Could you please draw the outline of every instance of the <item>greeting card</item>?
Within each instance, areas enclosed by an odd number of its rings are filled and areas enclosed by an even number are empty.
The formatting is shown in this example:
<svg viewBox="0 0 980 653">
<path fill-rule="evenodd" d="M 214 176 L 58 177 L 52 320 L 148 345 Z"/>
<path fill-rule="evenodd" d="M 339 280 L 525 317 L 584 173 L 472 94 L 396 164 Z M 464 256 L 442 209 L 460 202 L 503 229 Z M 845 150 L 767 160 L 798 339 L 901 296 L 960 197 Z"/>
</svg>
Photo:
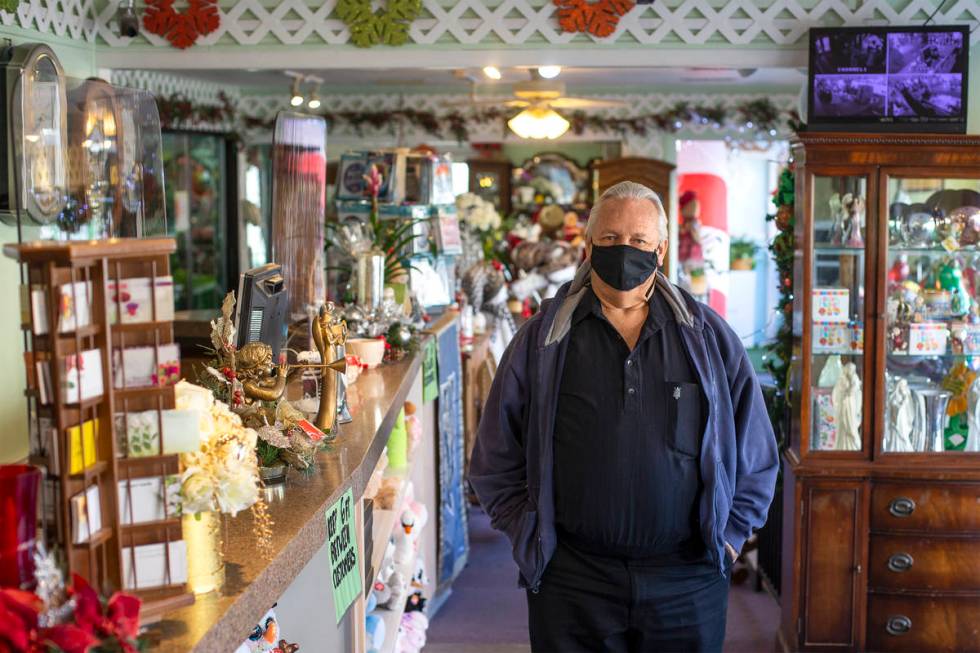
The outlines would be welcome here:
<svg viewBox="0 0 980 653">
<path fill-rule="evenodd" d="M 814 323 L 845 323 L 849 321 L 849 290 L 845 288 L 813 288 L 812 293 L 812 318 Z"/>
<path fill-rule="evenodd" d="M 71 354 L 65 358 L 61 392 L 62 402 L 67 403 L 78 403 L 99 397 L 104 393 L 102 359 L 100 349 L 84 350 L 80 355 Z"/>
<path fill-rule="evenodd" d="M 157 476 L 118 481 L 119 517 L 121 524 L 136 524 L 157 521 L 179 516 L 180 512 L 180 481 L 178 475 L 168 475 L 163 477 Z"/>
<path fill-rule="evenodd" d="M 187 579 L 187 557 L 186 544 L 182 539 L 168 544 L 159 543 L 123 548 L 121 554 L 123 565 L 123 584 L 125 590 L 145 589 L 185 583 Z"/>
<path fill-rule="evenodd" d="M 72 525 L 72 539 L 75 544 L 80 544 L 86 542 L 95 534 L 102 530 L 100 493 L 98 485 L 92 485 L 83 492 L 70 498 Z"/>
<path fill-rule="evenodd" d="M 71 284 L 63 284 L 59 289 L 58 316 L 58 329 L 60 333 L 66 333 L 91 324 L 92 284 L 88 281 L 81 281 Z M 21 304 L 22 321 L 29 317 L 34 335 L 44 335 L 49 332 L 47 298 L 44 286 L 35 285 L 30 287 L 29 298 L 26 285 L 21 288 Z"/>
<path fill-rule="evenodd" d="M 81 425 L 68 427 L 69 455 L 69 474 L 79 474 L 95 464 L 97 460 L 97 443 L 99 432 L 99 419 L 84 421 Z"/>
<path fill-rule="evenodd" d="M 106 285 L 110 319 L 113 324 L 119 323 L 128 324 L 150 322 L 154 320 L 153 310 L 155 296 L 156 321 L 171 321 L 174 317 L 173 277 L 156 277 L 155 295 L 151 277 L 143 277 L 109 281 Z"/>
<path fill-rule="evenodd" d="M 162 345 L 155 351 L 153 347 L 135 347 L 113 350 L 113 377 L 116 388 L 132 388 L 173 385 L 180 380 L 179 347 L 175 344 Z"/>
<path fill-rule="evenodd" d="M 200 443 L 200 412 L 195 410 L 177 409 L 168 409 L 160 412 L 153 410 L 116 415 L 116 420 L 120 449 L 130 457 L 155 456 L 161 454 L 160 431 L 161 422 L 163 430 L 163 454 L 185 453 L 199 450 Z"/>
</svg>

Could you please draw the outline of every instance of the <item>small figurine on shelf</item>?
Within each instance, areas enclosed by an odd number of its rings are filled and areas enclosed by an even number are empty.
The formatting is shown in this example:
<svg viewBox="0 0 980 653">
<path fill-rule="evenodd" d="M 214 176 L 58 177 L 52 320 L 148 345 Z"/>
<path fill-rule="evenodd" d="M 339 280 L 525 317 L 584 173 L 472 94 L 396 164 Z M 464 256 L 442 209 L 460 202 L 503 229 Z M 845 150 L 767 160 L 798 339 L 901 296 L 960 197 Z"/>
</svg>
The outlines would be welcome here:
<svg viewBox="0 0 980 653">
<path fill-rule="evenodd" d="M 834 193 L 829 200 L 830 215 L 832 220 L 832 224 L 830 234 L 830 243 L 834 245 L 843 245 L 845 229 L 845 213 L 843 209 L 843 200 L 839 193 Z M 850 194 L 843 196 L 849 198 Z"/>
<path fill-rule="evenodd" d="M 850 248 L 862 248 L 864 245 L 862 230 L 865 219 L 865 202 L 864 198 L 856 195 L 846 194 L 842 200 L 842 206 L 844 213 L 845 245 Z"/>
<path fill-rule="evenodd" d="M 322 361 L 332 361 L 321 363 L 320 400 L 319 409 L 314 422 L 317 428 L 328 434 L 333 431 L 337 419 L 338 395 L 338 375 L 345 373 L 347 364 L 346 357 L 333 360 L 335 347 L 346 344 L 348 333 L 346 324 L 338 315 L 332 302 L 320 307 L 319 313 L 312 326 L 313 340 Z"/>
<path fill-rule="evenodd" d="M 914 449 L 911 438 L 915 425 L 915 404 L 907 380 L 903 378 L 898 378 L 891 383 L 887 401 L 888 409 L 887 429 L 883 449 L 890 452 L 912 452 Z"/>
<path fill-rule="evenodd" d="M 832 398 L 837 416 L 837 425 L 838 433 L 836 445 L 836 450 L 847 450 L 856 451 L 861 449 L 861 437 L 860 432 L 862 413 L 862 383 L 854 363 L 846 363 L 832 393 Z"/>
<path fill-rule="evenodd" d="M 237 366 L 235 370 L 238 379 L 241 383 L 247 401 L 258 401 L 277 402 L 282 396 L 286 387 L 288 368 L 283 362 L 276 366 L 272 359 L 272 347 L 259 341 L 247 344 L 238 351 L 236 356 Z"/>
<path fill-rule="evenodd" d="M 906 324 L 900 323 L 889 326 L 888 334 L 889 350 L 891 354 L 908 354 L 908 328 Z"/>
</svg>

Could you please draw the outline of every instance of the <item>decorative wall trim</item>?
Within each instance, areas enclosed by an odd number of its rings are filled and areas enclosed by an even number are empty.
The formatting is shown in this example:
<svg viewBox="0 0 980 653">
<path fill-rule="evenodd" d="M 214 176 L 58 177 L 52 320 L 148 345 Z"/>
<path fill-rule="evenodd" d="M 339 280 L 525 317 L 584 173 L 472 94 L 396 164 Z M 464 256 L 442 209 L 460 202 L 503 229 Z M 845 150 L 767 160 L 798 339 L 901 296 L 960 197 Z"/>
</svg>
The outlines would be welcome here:
<svg viewBox="0 0 980 653">
<path fill-rule="evenodd" d="M 88 42 L 95 42 L 97 29 L 95 18 L 95 0 L 29 0 L 21 2 L 16 11 L 12 13 L 0 10 L 0 25 L 13 26 L 75 40 L 82 39 Z"/>
<path fill-rule="evenodd" d="M 739 46 L 800 47 L 808 28 L 823 25 L 920 24 L 938 7 L 941 0 L 868 0 L 857 2 L 834 0 L 657 0 L 651 4 L 638 5 L 621 19 L 614 34 L 603 40 L 588 34 L 563 33 L 558 25 L 552 0 L 423 0 L 423 15 L 410 26 L 408 46 L 473 46 L 486 49 L 526 46 L 532 48 L 597 44 L 604 46 Z M 199 41 L 199 46 L 308 45 L 349 45 L 349 28 L 335 15 L 336 0 L 222 0 L 220 29 Z M 30 0 L 21 4 L 15 13 L 0 12 L 0 24 L 89 41 L 112 48 L 137 47 L 170 48 L 166 40 L 150 34 L 131 39 L 117 36 L 113 23 L 119 0 Z M 934 24 L 980 22 L 980 0 L 947 1 L 933 19 Z M 972 43 L 980 43 L 980 29 L 972 34 Z"/>
<path fill-rule="evenodd" d="M 638 6 L 622 17 L 614 33 L 604 40 L 585 33 L 572 34 L 560 31 L 553 0 L 423 0 L 422 16 L 409 29 L 409 43 L 419 46 L 458 45 L 490 47 L 523 45 L 535 47 L 591 43 L 629 45 L 799 46 L 809 27 L 821 25 L 867 25 L 871 20 L 883 24 L 921 24 L 935 9 L 941 0 L 870 0 L 852 3 L 841 0 L 662 0 Z M 351 33 L 334 12 L 336 0 L 237 0 L 222 3 L 221 26 L 216 32 L 200 40 L 199 45 L 348 45 Z M 948 4 L 933 19 L 933 23 L 980 22 L 980 1 L 961 0 Z M 113 47 L 126 47 L 131 41 L 117 36 L 109 26 L 118 0 L 111 0 L 98 14 L 96 22 L 99 41 Z M 132 42 L 169 47 L 164 39 L 150 35 Z M 973 43 L 980 42 L 980 33 L 973 33 Z"/>
</svg>

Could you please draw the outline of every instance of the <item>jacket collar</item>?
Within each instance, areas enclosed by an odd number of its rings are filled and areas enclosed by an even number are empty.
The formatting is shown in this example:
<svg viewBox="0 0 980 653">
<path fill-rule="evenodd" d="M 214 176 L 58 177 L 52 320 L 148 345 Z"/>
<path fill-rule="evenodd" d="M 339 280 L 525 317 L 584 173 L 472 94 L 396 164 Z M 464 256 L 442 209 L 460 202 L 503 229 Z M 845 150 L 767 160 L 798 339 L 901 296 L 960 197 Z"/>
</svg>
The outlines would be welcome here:
<svg viewBox="0 0 980 653">
<path fill-rule="evenodd" d="M 564 338 L 570 330 L 575 309 L 585 295 L 591 272 L 591 264 L 587 259 L 579 267 L 573 280 L 559 291 L 554 300 L 554 304 L 548 307 L 548 313 L 554 315 L 544 343 L 546 347 Z M 681 291 L 669 281 L 664 274 L 658 270 L 656 282 L 658 291 L 662 292 L 679 325 L 695 328 L 699 322 Z"/>
</svg>

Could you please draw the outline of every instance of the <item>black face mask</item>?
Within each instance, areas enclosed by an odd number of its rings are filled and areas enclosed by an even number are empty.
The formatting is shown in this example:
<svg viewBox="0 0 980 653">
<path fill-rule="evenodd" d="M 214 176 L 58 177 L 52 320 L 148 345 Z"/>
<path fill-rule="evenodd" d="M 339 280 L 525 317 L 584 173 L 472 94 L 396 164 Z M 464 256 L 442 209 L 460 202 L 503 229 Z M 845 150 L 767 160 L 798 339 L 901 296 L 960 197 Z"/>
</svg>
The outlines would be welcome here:
<svg viewBox="0 0 980 653">
<path fill-rule="evenodd" d="M 598 275 L 601 280 L 613 288 L 620 291 L 629 291 L 644 283 L 653 274 L 657 271 L 659 263 L 656 251 L 646 251 L 627 245 L 598 246 L 593 243 L 590 260 L 592 268 Z"/>
</svg>

